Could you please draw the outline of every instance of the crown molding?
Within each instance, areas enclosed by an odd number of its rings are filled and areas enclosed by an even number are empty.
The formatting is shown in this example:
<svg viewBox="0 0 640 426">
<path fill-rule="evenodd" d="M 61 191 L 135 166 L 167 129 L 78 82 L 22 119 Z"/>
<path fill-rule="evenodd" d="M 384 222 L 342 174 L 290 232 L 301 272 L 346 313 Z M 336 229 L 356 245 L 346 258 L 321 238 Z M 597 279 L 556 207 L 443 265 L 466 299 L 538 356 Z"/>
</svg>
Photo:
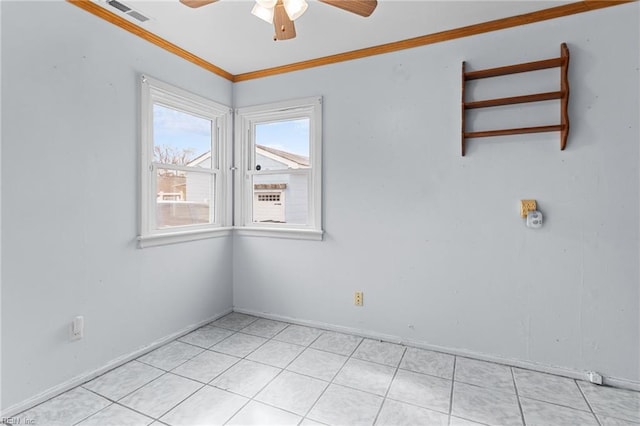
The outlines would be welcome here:
<svg viewBox="0 0 640 426">
<path fill-rule="evenodd" d="M 88 0 L 65 0 L 68 2 L 156 45 L 232 82 L 238 82 L 267 77 L 317 67 L 393 52 L 485 33 L 553 19 L 571 15 L 634 2 L 639 0 L 585 0 L 528 13 L 425 35 L 409 39 L 294 63 L 234 75 L 219 67 L 160 37 L 109 11 Z"/>
<path fill-rule="evenodd" d="M 67 2 L 76 6 L 139 37 L 148 41 L 157 46 L 213 73 L 230 81 L 234 81 L 234 75 L 219 67 L 164 39 L 114 13 L 103 8 L 89 0 L 66 0 Z"/>
<path fill-rule="evenodd" d="M 276 67 L 239 74 L 234 76 L 233 82 L 237 82 L 260 78 L 332 64 L 377 55 L 428 45 L 480 34 L 538 22 L 590 11 L 607 7 L 633 2 L 638 0 L 597 1 L 593 0 L 587 0 L 520 15 L 509 17 L 421 36 L 396 42 L 371 47 Z"/>
</svg>

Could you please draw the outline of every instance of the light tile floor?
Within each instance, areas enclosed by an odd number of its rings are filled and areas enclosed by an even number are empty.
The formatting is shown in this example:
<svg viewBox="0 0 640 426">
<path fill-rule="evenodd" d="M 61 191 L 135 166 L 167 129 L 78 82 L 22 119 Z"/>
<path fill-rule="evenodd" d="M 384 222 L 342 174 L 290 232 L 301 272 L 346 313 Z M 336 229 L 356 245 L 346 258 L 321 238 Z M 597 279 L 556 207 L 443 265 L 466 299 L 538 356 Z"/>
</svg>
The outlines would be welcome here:
<svg viewBox="0 0 640 426">
<path fill-rule="evenodd" d="M 460 357 L 240 314 L 232 313 L 137 359 L 14 417 L 12 424 L 25 424 L 28 418 L 38 425 L 126 426 L 131 425 L 319 425 L 441 425 L 445 426 L 494 425 L 640 425 L 640 393 L 595 385 L 571 379 Z"/>
</svg>

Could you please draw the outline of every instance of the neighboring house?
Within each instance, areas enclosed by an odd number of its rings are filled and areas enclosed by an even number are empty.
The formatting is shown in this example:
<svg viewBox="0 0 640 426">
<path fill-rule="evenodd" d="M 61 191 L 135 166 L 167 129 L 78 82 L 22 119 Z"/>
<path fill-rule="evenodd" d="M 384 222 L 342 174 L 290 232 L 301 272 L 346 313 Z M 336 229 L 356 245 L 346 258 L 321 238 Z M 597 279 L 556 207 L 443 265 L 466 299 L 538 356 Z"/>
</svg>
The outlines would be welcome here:
<svg viewBox="0 0 640 426">
<path fill-rule="evenodd" d="M 210 222 L 210 199 L 211 175 L 207 173 L 173 172 L 158 177 L 158 186 L 156 210 L 156 225 L 158 229 L 173 226 L 181 226 L 206 223 Z M 188 166 L 194 167 L 211 168 L 211 153 L 207 152 L 186 164 Z"/>
<path fill-rule="evenodd" d="M 183 175 L 173 172 L 163 174 L 159 174 L 157 182 L 157 200 L 160 201 L 167 200 L 176 201 L 183 200 L 185 195 L 183 192 L 185 187 L 185 178 Z"/>
<path fill-rule="evenodd" d="M 274 170 L 282 170 L 282 174 L 254 175 L 253 220 L 258 222 L 306 223 L 308 216 L 308 179 L 306 175 L 302 175 L 287 173 L 293 169 L 309 168 L 309 159 L 306 157 L 260 145 L 256 145 L 256 157 L 255 164 L 260 166 L 261 171 Z M 183 200 L 192 202 L 203 203 L 209 203 L 209 175 L 194 173 L 188 173 L 183 187 L 175 190 L 185 195 Z M 211 167 L 211 153 L 208 152 L 189 162 L 186 166 L 207 168 Z"/>
<path fill-rule="evenodd" d="M 261 170 L 283 170 L 283 174 L 254 175 L 253 216 L 254 222 L 279 222 L 305 224 L 308 219 L 308 177 L 304 174 L 294 174 L 286 173 L 287 170 L 309 168 L 309 158 L 291 153 L 260 145 L 256 145 L 256 155 L 255 164 L 260 166 Z"/>
<path fill-rule="evenodd" d="M 206 173 L 186 173 L 186 180 L 184 189 L 180 189 L 182 193 L 185 194 L 184 199 L 186 201 L 209 204 L 211 195 L 211 185 L 214 185 L 210 174 Z M 210 169 L 212 162 L 210 150 L 186 164 L 189 167 L 199 167 L 205 169 Z"/>
</svg>

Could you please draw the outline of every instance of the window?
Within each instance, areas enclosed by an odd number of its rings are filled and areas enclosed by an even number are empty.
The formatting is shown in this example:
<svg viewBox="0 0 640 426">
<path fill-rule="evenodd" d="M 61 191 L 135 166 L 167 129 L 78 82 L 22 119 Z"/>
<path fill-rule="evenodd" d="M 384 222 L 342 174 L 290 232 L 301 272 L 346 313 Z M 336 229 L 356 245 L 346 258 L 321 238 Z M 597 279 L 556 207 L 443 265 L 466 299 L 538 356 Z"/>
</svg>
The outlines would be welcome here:
<svg viewBox="0 0 640 426">
<path fill-rule="evenodd" d="M 231 193 L 226 172 L 230 151 L 227 146 L 231 129 L 231 110 L 227 107 L 148 77 L 142 76 L 141 117 L 141 234 L 139 238 L 141 247 L 208 237 L 219 234 L 230 226 Z"/>
<path fill-rule="evenodd" d="M 241 161 L 236 191 L 236 224 L 239 234 L 318 239 L 322 239 L 321 220 L 321 98 L 309 98 L 299 100 L 239 109 L 237 113 L 236 133 L 237 137 L 236 155 Z"/>
</svg>

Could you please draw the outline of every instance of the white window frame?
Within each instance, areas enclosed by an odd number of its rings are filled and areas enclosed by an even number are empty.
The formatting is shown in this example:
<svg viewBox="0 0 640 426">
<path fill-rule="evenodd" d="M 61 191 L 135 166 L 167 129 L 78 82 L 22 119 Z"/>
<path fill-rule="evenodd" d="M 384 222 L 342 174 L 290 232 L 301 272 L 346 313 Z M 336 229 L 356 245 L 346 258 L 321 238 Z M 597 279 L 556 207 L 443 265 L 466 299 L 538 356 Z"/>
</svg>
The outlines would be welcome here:
<svg viewBox="0 0 640 426">
<path fill-rule="evenodd" d="M 236 156 L 237 166 L 235 178 L 235 232 L 242 236 L 265 236 L 269 237 L 322 240 L 322 97 L 311 97 L 236 109 Z M 253 162 L 255 139 L 254 129 L 257 124 L 298 119 L 308 117 L 310 125 L 309 132 L 310 136 L 309 157 L 310 170 L 306 169 L 298 172 L 308 173 L 308 224 L 254 223 L 252 214 L 253 192 L 252 178 L 254 171 L 250 169 Z M 293 174 L 299 171 L 289 169 L 281 170 L 279 174 Z"/>
<path fill-rule="evenodd" d="M 227 170 L 231 160 L 232 151 L 229 147 L 232 136 L 232 109 L 226 106 L 145 75 L 141 75 L 141 146 L 140 181 L 141 185 L 140 208 L 140 232 L 138 243 L 140 248 L 228 235 L 231 233 L 232 205 L 232 182 Z M 212 198 L 214 222 L 200 225 L 179 226 L 162 229 L 155 229 L 155 205 L 157 194 L 156 188 L 157 182 L 156 176 L 157 168 L 163 168 L 163 164 L 154 162 L 153 151 L 154 144 L 153 131 L 153 104 L 158 104 L 211 120 L 212 126 L 212 157 L 218 160 L 217 164 L 212 163 L 210 173 L 215 177 L 214 200 Z M 167 168 L 175 170 L 202 172 L 209 170 L 185 166 L 171 165 Z"/>
</svg>

